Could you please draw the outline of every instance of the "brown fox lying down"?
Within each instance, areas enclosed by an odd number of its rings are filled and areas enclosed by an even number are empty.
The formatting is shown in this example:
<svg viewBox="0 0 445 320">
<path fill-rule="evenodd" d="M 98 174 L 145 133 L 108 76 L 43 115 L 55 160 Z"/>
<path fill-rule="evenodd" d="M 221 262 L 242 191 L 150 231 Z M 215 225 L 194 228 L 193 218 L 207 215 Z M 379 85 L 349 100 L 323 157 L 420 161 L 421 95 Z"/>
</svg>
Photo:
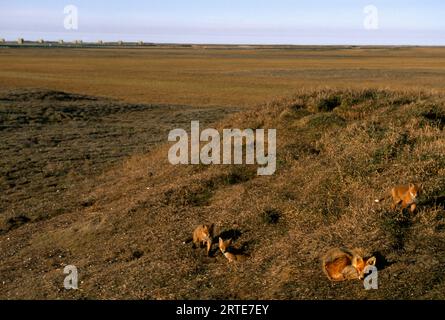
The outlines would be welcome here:
<svg viewBox="0 0 445 320">
<path fill-rule="evenodd" d="M 356 248 L 352 249 L 344 248 L 332 248 L 322 257 L 322 267 L 323 271 L 331 281 L 342 281 L 352 279 L 363 279 L 366 266 L 371 265 L 375 265 L 376 261 L 376 257 L 363 258 L 363 250 Z"/>
<path fill-rule="evenodd" d="M 221 238 L 219 238 L 219 248 L 220 250 L 223 254 L 229 261 L 230 262 L 242 261 L 246 259 L 248 257 L 247 256 L 241 253 L 236 249 L 231 246 L 232 240 L 232 239 L 227 240 L 225 241 Z"/>
<path fill-rule="evenodd" d="M 193 235 L 193 247 L 201 246 L 206 245 L 207 247 L 207 255 L 209 255 L 212 244 L 213 238 L 213 234 L 214 224 L 210 224 L 212 225 L 200 225 L 194 230 Z"/>
<path fill-rule="evenodd" d="M 417 206 L 417 197 L 421 189 L 421 185 L 417 184 L 410 183 L 407 185 L 402 185 L 396 186 L 392 188 L 390 194 L 380 199 L 376 199 L 375 202 L 380 202 L 392 196 L 392 202 L 391 209 L 394 210 L 399 205 L 401 205 L 401 210 L 402 210 L 409 206 L 411 212 L 414 212 Z"/>
</svg>

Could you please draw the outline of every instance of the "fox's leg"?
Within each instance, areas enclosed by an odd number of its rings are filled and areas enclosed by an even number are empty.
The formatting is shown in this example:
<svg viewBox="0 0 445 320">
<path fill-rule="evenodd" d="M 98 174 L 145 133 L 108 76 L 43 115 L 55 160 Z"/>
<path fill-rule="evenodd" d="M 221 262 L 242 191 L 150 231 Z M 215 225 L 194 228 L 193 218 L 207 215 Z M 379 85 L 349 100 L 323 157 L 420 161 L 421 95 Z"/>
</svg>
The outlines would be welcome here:
<svg viewBox="0 0 445 320">
<path fill-rule="evenodd" d="M 400 210 L 403 215 L 404 210 L 407 208 L 408 204 L 404 201 L 401 202 L 401 206 Z"/>
<path fill-rule="evenodd" d="M 207 255 L 210 255 L 211 243 L 210 241 L 207 241 Z"/>
<path fill-rule="evenodd" d="M 398 205 L 400 205 L 401 202 L 402 204 L 402 200 L 393 200 L 393 202 L 391 206 L 391 209 L 394 210 L 396 209 Z"/>
<path fill-rule="evenodd" d="M 195 234 L 196 233 L 193 233 L 192 242 L 193 243 L 192 247 L 193 249 L 197 248 L 197 247 L 199 244 L 199 240 Z"/>
</svg>

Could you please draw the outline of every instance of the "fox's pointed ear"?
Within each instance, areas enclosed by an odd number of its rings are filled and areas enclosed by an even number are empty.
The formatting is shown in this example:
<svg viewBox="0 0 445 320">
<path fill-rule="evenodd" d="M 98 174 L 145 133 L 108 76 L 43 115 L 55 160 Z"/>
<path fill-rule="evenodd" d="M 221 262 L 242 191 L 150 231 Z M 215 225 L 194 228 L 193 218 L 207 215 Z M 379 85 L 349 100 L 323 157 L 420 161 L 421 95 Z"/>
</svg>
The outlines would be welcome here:
<svg viewBox="0 0 445 320">
<path fill-rule="evenodd" d="M 411 189 L 415 188 L 415 185 L 413 183 L 409 183 L 409 188 Z"/>
<path fill-rule="evenodd" d="M 219 242 L 220 244 L 223 243 L 223 240 L 220 236 L 219 238 Z"/>
<path fill-rule="evenodd" d="M 232 243 L 232 238 L 230 238 L 227 242 L 228 245 L 231 245 Z"/>
<path fill-rule="evenodd" d="M 366 263 L 367 265 L 371 265 L 375 266 L 376 264 L 376 257 L 372 256 L 374 257 L 369 258 Z"/>
</svg>

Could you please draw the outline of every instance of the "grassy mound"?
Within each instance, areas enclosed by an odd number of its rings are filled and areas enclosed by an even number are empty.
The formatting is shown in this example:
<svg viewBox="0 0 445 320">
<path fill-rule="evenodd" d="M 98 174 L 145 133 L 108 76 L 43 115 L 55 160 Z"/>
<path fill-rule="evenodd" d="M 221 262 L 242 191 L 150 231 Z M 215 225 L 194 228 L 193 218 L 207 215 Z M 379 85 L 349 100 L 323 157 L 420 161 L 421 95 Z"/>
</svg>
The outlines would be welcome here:
<svg viewBox="0 0 445 320">
<path fill-rule="evenodd" d="M 425 92 L 395 92 L 371 90 L 353 91 L 300 91 L 293 97 L 275 101 L 246 112 L 235 114 L 219 123 L 219 128 L 277 128 L 277 172 L 272 176 L 257 176 L 255 166 L 171 166 L 167 161 L 168 146 L 162 146 L 147 155 L 132 157 L 97 179 L 97 187 L 87 196 L 95 201 L 88 205 L 45 221 L 26 224 L 0 236 L 0 284 L 0 297 L 80 298 L 217 299 L 380 299 L 445 298 L 445 136 L 444 132 L 445 98 Z M 379 273 L 379 290 L 365 291 L 360 281 L 330 283 L 320 269 L 320 256 L 333 246 L 357 246 L 376 256 Z M 213 246 L 212 257 L 206 257 L 205 250 L 193 249 L 182 241 L 188 238 L 196 225 L 207 222 L 215 223 L 217 236 L 232 237 L 236 245 L 251 256 L 243 264 L 231 265 Z M 422 181 L 424 188 L 418 211 L 414 215 L 389 211 L 389 203 L 376 204 L 373 200 L 381 196 L 394 184 Z M 68 263 L 79 268 L 80 291 L 63 291 L 63 267 Z"/>
</svg>

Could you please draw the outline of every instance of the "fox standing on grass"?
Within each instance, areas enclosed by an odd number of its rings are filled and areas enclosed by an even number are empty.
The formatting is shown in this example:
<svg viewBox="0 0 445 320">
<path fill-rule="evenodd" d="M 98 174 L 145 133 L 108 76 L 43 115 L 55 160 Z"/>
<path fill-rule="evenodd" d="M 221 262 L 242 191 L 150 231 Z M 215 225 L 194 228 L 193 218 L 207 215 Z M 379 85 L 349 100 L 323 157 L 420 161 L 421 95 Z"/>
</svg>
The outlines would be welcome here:
<svg viewBox="0 0 445 320">
<path fill-rule="evenodd" d="M 401 205 L 401 211 L 409 206 L 412 214 L 417 206 L 417 197 L 421 189 L 421 184 L 416 184 L 410 183 L 407 185 L 402 185 L 396 186 L 392 188 L 390 194 L 380 199 L 376 199 L 375 202 L 380 202 L 390 197 L 391 195 L 392 199 L 391 210 L 395 210 L 398 205 Z"/>
<path fill-rule="evenodd" d="M 372 257 L 365 259 L 363 256 L 363 250 L 358 248 L 353 249 L 343 248 L 332 248 L 322 257 L 322 267 L 323 271 L 331 281 L 341 281 L 353 279 L 358 279 L 363 280 L 365 268 L 369 265 L 376 265 L 376 258 Z"/>
<path fill-rule="evenodd" d="M 207 247 L 207 255 L 209 255 L 213 240 L 213 234 L 214 224 L 210 224 L 212 225 L 200 225 L 194 230 L 193 235 L 193 246 L 194 248 L 198 247 L 202 247 L 204 245 L 208 246 Z"/>
<path fill-rule="evenodd" d="M 246 259 L 246 255 L 243 254 L 237 251 L 240 251 L 231 246 L 232 242 L 232 239 L 231 239 L 224 241 L 220 236 L 219 238 L 219 248 L 220 250 L 223 254 L 229 261 L 230 262 L 242 261 Z"/>
</svg>

